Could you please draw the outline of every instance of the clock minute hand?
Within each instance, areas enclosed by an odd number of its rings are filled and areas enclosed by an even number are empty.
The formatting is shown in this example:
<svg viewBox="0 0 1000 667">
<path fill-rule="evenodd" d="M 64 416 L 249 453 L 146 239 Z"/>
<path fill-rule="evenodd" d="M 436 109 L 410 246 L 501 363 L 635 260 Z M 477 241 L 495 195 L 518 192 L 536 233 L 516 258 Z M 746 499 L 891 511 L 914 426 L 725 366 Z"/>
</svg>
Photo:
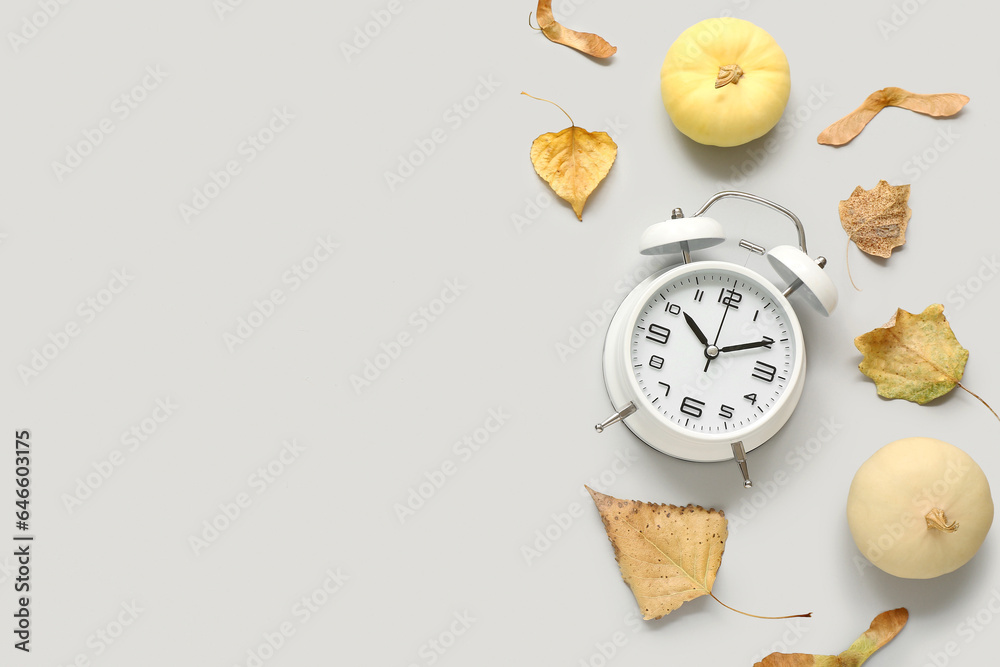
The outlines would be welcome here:
<svg viewBox="0 0 1000 667">
<path fill-rule="evenodd" d="M 684 317 L 687 323 L 698 339 L 702 344 L 708 346 L 708 341 L 706 336 L 690 315 L 686 312 L 684 312 Z"/>
<path fill-rule="evenodd" d="M 759 347 L 763 347 L 772 343 L 772 340 L 765 340 L 748 343 L 726 346 L 719 349 L 720 352 L 729 352 L 750 349 Z"/>
<path fill-rule="evenodd" d="M 704 368 L 704 372 L 708 372 L 712 360 L 717 357 L 720 352 L 719 348 L 717 346 L 719 337 L 721 333 L 727 315 L 732 304 L 732 300 L 727 300 L 723 315 L 713 343 L 705 348 L 706 363 Z"/>
</svg>

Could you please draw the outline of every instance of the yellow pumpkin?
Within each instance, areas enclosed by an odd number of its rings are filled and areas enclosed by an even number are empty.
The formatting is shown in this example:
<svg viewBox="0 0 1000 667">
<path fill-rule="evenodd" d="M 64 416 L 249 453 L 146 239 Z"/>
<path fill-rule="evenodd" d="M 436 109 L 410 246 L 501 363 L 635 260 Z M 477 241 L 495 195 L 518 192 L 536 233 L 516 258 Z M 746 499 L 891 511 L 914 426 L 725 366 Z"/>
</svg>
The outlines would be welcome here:
<svg viewBox="0 0 1000 667">
<path fill-rule="evenodd" d="M 787 57 L 769 33 L 747 21 L 735 18 L 713 18 L 698 23 L 684 31 L 669 49 L 661 70 L 661 89 L 664 105 L 674 124 L 681 132 L 699 143 L 726 147 L 740 145 L 765 135 L 780 120 L 790 94 L 790 75 Z"/>
<path fill-rule="evenodd" d="M 847 518 L 854 541 L 868 560 L 887 573 L 903 578 L 928 579 L 954 571 L 970 560 L 981 546 L 992 524 L 994 507 L 988 481 L 982 470 L 968 454 L 951 444 L 936 439 L 915 437 L 895 441 L 880 449 L 860 467 L 851 484 L 847 505 Z"/>
</svg>

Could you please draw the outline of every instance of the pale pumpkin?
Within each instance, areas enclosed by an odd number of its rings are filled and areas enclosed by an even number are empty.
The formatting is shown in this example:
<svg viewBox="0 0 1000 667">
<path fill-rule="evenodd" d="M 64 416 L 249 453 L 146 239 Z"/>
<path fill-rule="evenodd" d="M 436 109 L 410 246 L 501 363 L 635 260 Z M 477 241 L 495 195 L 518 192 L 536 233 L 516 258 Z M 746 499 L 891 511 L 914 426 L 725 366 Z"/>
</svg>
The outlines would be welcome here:
<svg viewBox="0 0 1000 667">
<path fill-rule="evenodd" d="M 847 504 L 847 518 L 855 543 L 868 560 L 887 573 L 903 578 L 928 579 L 954 571 L 969 561 L 981 546 L 992 524 L 994 507 L 988 481 L 982 470 L 968 454 L 951 444 L 932 438 L 913 437 L 895 441 L 880 449 L 859 468 L 851 484 Z"/>
<path fill-rule="evenodd" d="M 726 147 L 740 145 L 764 135 L 780 121 L 790 93 L 790 72 L 786 56 L 770 34 L 748 21 L 735 18 L 712 18 L 698 23 L 684 31 L 669 49 L 661 70 L 661 92 L 666 109 L 677 129 L 698 143 Z"/>
</svg>

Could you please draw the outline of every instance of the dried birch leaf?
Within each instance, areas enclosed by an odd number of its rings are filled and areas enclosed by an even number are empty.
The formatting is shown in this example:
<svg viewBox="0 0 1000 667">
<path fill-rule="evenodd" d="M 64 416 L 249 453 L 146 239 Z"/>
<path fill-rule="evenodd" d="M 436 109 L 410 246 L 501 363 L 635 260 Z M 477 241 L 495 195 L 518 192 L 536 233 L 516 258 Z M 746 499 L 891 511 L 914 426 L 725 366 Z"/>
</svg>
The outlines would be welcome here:
<svg viewBox="0 0 1000 667">
<path fill-rule="evenodd" d="M 573 31 L 563 26 L 554 19 L 551 7 L 551 0 L 539 0 L 536 12 L 536 18 L 540 29 L 547 38 L 554 42 L 565 45 L 597 58 L 606 58 L 616 53 L 618 49 L 596 34 Z"/>
<path fill-rule="evenodd" d="M 557 195 L 571 204 L 578 218 L 582 222 L 582 212 L 587 199 L 609 172 L 617 156 L 617 146 L 606 132 L 589 132 L 575 125 L 570 117 L 571 126 L 555 133 L 550 132 L 539 136 L 533 142 L 530 154 L 536 173 L 546 181 Z"/>
<path fill-rule="evenodd" d="M 818 143 L 827 145 L 838 146 L 848 143 L 860 133 L 872 118 L 887 106 L 894 106 L 936 117 L 947 117 L 957 113 L 970 101 L 967 96 L 959 94 L 936 94 L 926 95 L 913 93 L 897 87 L 888 87 L 873 93 L 854 111 L 825 129 L 818 137 Z"/>
<path fill-rule="evenodd" d="M 707 595 L 719 601 L 711 591 L 721 562 L 728 534 L 727 521 L 722 511 L 691 505 L 684 507 L 618 499 L 598 492 L 585 486 L 592 497 L 603 521 L 624 581 L 630 588 L 640 606 L 645 620 L 658 619 L 676 609 L 685 602 Z M 791 618 L 787 616 L 758 618 Z"/>
<path fill-rule="evenodd" d="M 960 383 L 969 353 L 957 340 L 943 313 L 943 304 L 931 304 L 919 315 L 899 309 L 888 323 L 856 338 L 855 346 L 865 356 L 858 369 L 876 383 L 877 391 L 880 396 L 891 399 L 899 398 L 924 404 L 949 392 Z"/>
<path fill-rule="evenodd" d="M 865 357 L 858 368 L 876 383 L 878 394 L 886 398 L 901 398 L 922 404 L 948 393 L 957 385 L 978 400 L 1000 421 L 1000 417 L 984 399 L 960 383 L 970 352 L 960 345 L 943 314 L 943 304 L 931 304 L 919 316 L 899 309 L 890 321 L 883 326 L 856 338 L 855 344 Z"/>
<path fill-rule="evenodd" d="M 872 622 L 868 630 L 864 633 L 846 650 L 837 656 L 773 653 L 764 658 L 761 662 L 755 663 L 754 667 L 859 667 L 876 651 L 884 646 L 900 632 L 908 620 L 908 612 L 905 607 L 880 613 Z"/>
</svg>

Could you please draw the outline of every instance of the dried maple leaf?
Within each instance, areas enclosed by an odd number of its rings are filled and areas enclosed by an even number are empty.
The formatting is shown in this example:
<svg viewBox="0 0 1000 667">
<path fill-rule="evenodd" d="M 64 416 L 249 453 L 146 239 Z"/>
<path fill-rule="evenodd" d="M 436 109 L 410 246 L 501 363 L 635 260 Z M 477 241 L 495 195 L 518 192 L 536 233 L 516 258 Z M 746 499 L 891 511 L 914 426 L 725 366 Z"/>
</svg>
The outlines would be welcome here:
<svg viewBox="0 0 1000 667">
<path fill-rule="evenodd" d="M 885 258 L 889 257 L 893 249 L 905 243 L 905 233 L 912 211 L 907 204 L 910 191 L 910 185 L 891 186 L 884 180 L 880 180 L 876 187 L 870 190 L 864 190 L 861 186 L 857 186 L 848 199 L 839 202 L 839 213 L 843 229 L 861 250 L 869 254 Z M 848 274 L 852 284 L 857 289 L 851 276 L 848 260 Z"/>
<path fill-rule="evenodd" d="M 967 96 L 959 94 L 934 94 L 930 95 L 916 94 L 897 87 L 887 87 L 871 94 L 857 109 L 828 127 L 817 138 L 819 144 L 838 146 L 848 143 L 861 132 L 871 119 L 887 106 L 894 106 L 936 117 L 952 116 L 960 111 L 970 100 Z"/>
<path fill-rule="evenodd" d="M 617 154 L 617 146 L 608 134 L 601 132 L 589 132 L 575 125 L 567 113 L 572 125 L 556 133 L 549 132 L 541 135 L 534 140 L 530 154 L 536 173 L 546 181 L 557 195 L 571 204 L 578 219 L 582 221 L 582 211 L 589 196 L 610 171 Z"/>
<path fill-rule="evenodd" d="M 836 656 L 804 654 L 793 654 L 773 653 L 764 658 L 761 662 L 755 663 L 754 667 L 858 667 L 863 663 L 876 651 L 885 645 L 901 631 L 908 619 L 908 612 L 905 607 L 880 613 L 872 622 L 868 630 L 859 637 L 848 649 Z"/>
<path fill-rule="evenodd" d="M 554 19 L 551 7 L 551 0 L 539 0 L 536 11 L 536 17 L 540 31 L 551 41 L 568 46 L 589 55 L 599 58 L 606 58 L 616 53 L 618 49 L 596 34 L 573 31 L 563 26 Z"/>
<path fill-rule="evenodd" d="M 899 308 L 890 322 L 856 338 L 855 346 L 865 356 L 858 369 L 874 381 L 879 395 L 891 399 L 900 398 L 922 404 L 946 394 L 958 386 L 979 400 L 1000 420 L 1000 416 L 984 400 L 960 383 L 969 353 L 957 340 L 943 313 L 943 304 L 931 304 L 919 316 Z"/>
<path fill-rule="evenodd" d="M 618 499 L 601 493 L 585 486 L 593 499 L 604 524 L 623 578 L 632 591 L 646 620 L 658 619 L 676 609 L 685 602 L 707 595 L 729 608 L 711 592 L 722 558 L 728 533 L 727 522 L 722 511 L 691 505 L 684 507 Z M 787 616 L 759 618 L 791 618 Z"/>
</svg>

